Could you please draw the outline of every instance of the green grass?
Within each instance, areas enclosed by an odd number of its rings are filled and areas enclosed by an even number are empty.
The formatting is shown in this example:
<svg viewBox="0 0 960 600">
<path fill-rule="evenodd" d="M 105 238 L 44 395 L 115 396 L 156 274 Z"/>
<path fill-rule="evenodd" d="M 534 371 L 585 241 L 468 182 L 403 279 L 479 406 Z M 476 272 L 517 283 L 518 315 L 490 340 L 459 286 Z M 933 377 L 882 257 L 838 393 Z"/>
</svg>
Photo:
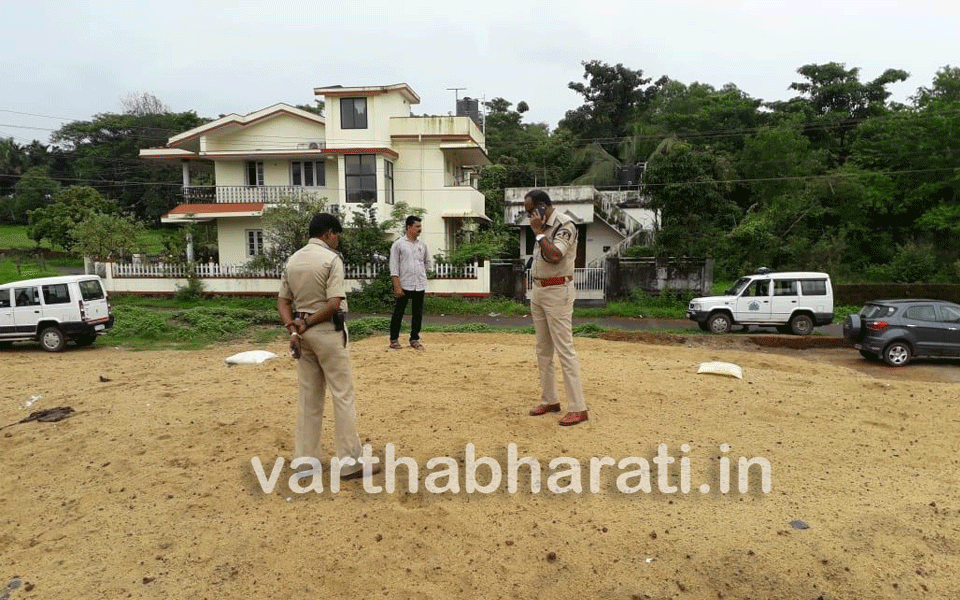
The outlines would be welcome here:
<svg viewBox="0 0 960 600">
<path fill-rule="evenodd" d="M 154 255 L 164 253 L 163 241 L 169 230 L 155 229 L 147 229 L 138 237 L 141 244 L 141 248 L 144 253 Z"/>
<path fill-rule="evenodd" d="M 27 232 L 27 227 L 24 225 L 0 225 L 0 251 L 11 250 L 32 250 L 38 247 L 37 243 L 28 237 Z M 40 248 L 62 252 L 65 250 L 58 246 L 52 245 L 45 239 L 39 246 Z"/>
<path fill-rule="evenodd" d="M 4 258 L 0 260 L 0 284 L 39 277 L 43 277 L 61 275 L 62 273 L 54 268 L 50 261 L 46 261 L 42 267 L 34 258 L 20 258 L 18 259 Z"/>
<path fill-rule="evenodd" d="M 164 310 L 128 304 L 113 304 L 115 324 L 105 338 L 107 343 L 138 349 L 198 349 L 221 343 L 234 341 L 252 333 L 256 339 L 269 336 L 264 331 L 268 326 L 276 335 L 279 331 L 275 312 L 262 310 L 230 307 L 218 305 L 200 306 L 176 310 Z"/>
<path fill-rule="evenodd" d="M 424 311 L 428 314 L 461 315 L 480 315 L 494 313 L 505 315 L 520 315 L 529 314 L 529 308 L 523 303 L 508 299 L 500 298 L 477 300 L 469 300 L 453 297 L 428 297 L 424 301 Z"/>
</svg>

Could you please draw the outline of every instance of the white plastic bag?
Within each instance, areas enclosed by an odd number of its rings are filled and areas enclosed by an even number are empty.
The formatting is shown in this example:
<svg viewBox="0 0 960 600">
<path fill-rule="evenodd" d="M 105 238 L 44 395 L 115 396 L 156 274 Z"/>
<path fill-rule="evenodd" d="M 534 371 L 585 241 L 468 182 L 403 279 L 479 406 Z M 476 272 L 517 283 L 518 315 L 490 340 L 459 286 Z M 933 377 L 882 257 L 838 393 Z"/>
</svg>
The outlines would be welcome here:
<svg viewBox="0 0 960 600">
<path fill-rule="evenodd" d="M 733 363 L 717 362 L 706 362 L 700 363 L 697 374 L 714 374 L 738 378 L 742 379 L 743 375 L 741 367 Z"/>
<path fill-rule="evenodd" d="M 226 363 L 231 365 L 238 364 L 259 364 L 264 362 L 269 359 L 276 358 L 276 354 L 268 351 L 260 350 L 254 350 L 239 353 L 231 356 L 225 359 Z"/>
</svg>

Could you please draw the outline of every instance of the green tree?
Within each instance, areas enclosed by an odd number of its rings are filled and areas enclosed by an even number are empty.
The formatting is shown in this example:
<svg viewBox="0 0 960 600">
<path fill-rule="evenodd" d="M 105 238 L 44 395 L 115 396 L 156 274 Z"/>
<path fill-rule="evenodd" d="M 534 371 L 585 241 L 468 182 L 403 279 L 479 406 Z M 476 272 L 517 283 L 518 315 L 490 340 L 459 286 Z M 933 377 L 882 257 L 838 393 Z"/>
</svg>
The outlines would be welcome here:
<svg viewBox="0 0 960 600">
<path fill-rule="evenodd" d="M 308 234 L 309 224 L 315 214 L 326 210 L 326 198 L 316 200 L 285 198 L 275 204 L 271 204 L 264 209 L 261 222 L 264 234 L 264 252 L 250 261 L 246 266 L 251 269 L 278 269 L 283 267 L 290 256 L 308 242 L 309 238 Z"/>
<path fill-rule="evenodd" d="M 7 197 L 13 194 L 15 184 L 30 165 L 29 157 L 25 149 L 15 142 L 14 138 L 0 138 L 0 198 Z M 1 218 L 6 215 L 0 215 Z"/>
<path fill-rule="evenodd" d="M 141 250 L 141 236 L 143 232 L 143 226 L 131 218 L 108 214 L 94 213 L 72 230 L 70 236 L 76 241 L 73 247 L 74 251 L 95 261 L 118 260 L 124 259 Z"/>
<path fill-rule="evenodd" d="M 801 95 L 788 101 L 768 104 L 780 118 L 800 116 L 807 124 L 804 132 L 818 148 L 824 148 L 830 152 L 831 167 L 843 165 L 849 156 L 851 132 L 864 120 L 884 115 L 890 108 L 887 103 L 890 93 L 887 89 L 888 85 L 906 80 L 910 74 L 902 70 L 888 69 L 875 79 L 863 84 L 859 78 L 859 68 L 847 69 L 843 63 L 830 62 L 823 64 L 807 64 L 796 70 L 806 80 L 792 83 L 789 87 Z"/>
<path fill-rule="evenodd" d="M 69 250 L 75 245 L 76 241 L 72 236 L 72 229 L 95 213 L 112 214 L 118 211 L 115 203 L 102 197 L 98 191 L 88 186 L 70 186 L 60 191 L 55 195 L 53 204 L 29 211 L 28 236 L 39 244 L 43 239 Z"/>
<path fill-rule="evenodd" d="M 90 121 L 77 121 L 69 123 L 52 134 L 51 141 L 68 155 L 71 172 L 68 176 L 81 180 L 95 188 L 105 196 L 116 199 L 121 208 L 132 212 L 141 219 L 153 221 L 175 204 L 180 188 L 180 168 L 139 159 L 139 151 L 146 148 L 164 146 L 170 137 L 207 122 L 191 111 L 181 113 L 151 112 L 149 108 L 131 107 L 134 112 L 97 114 Z"/>
<path fill-rule="evenodd" d="M 884 174 L 875 180 L 883 183 L 884 193 L 863 211 L 869 216 L 871 229 L 883 233 L 884 239 L 889 238 L 888 247 L 931 247 L 943 270 L 951 270 L 950 266 L 960 255 L 954 232 L 960 228 L 956 223 L 956 207 L 960 201 L 960 158 L 957 154 L 957 133 L 960 129 L 960 69 L 945 67 L 938 71 L 930 87 L 920 88 L 911 108 L 892 112 L 882 118 L 872 119 L 859 126 L 851 146 L 850 163 L 863 172 Z"/>
<path fill-rule="evenodd" d="M 558 125 L 571 131 L 580 139 L 618 145 L 621 139 L 629 134 L 629 126 L 644 111 L 665 80 L 661 79 L 653 86 L 648 85 L 652 79 L 643 77 L 643 71 L 630 69 L 619 63 L 613 66 L 597 60 L 583 61 L 585 83 L 569 82 L 568 87 L 584 97 L 584 104 L 568 112 Z"/>
<path fill-rule="evenodd" d="M 649 108 L 643 117 L 663 135 L 675 135 L 697 146 L 707 145 L 730 152 L 741 149 L 746 137 L 763 122 L 763 114 L 759 111 L 762 101 L 751 97 L 732 84 L 727 84 L 718 90 L 709 85 L 695 82 L 688 86 L 672 80 L 664 80 L 658 88 L 656 95 L 652 97 Z"/>
<path fill-rule="evenodd" d="M 53 202 L 54 196 L 60 191 L 60 184 L 50 177 L 48 167 L 30 167 L 16 183 L 10 218 L 15 223 L 24 224 L 28 223 L 28 212 L 43 207 Z"/>
<path fill-rule="evenodd" d="M 316 99 L 313 104 L 298 104 L 294 106 L 297 108 L 303 110 L 307 112 L 310 112 L 322 117 L 324 114 L 325 104 L 324 100 Z"/>
<path fill-rule="evenodd" d="M 657 235 L 657 251 L 661 256 L 690 257 L 718 256 L 721 239 L 734 226 L 741 211 L 729 197 L 733 169 L 727 156 L 707 150 L 697 150 L 687 142 L 670 139 L 664 142 L 651 158 L 646 174 L 652 207 L 661 211 L 660 229 Z"/>
</svg>

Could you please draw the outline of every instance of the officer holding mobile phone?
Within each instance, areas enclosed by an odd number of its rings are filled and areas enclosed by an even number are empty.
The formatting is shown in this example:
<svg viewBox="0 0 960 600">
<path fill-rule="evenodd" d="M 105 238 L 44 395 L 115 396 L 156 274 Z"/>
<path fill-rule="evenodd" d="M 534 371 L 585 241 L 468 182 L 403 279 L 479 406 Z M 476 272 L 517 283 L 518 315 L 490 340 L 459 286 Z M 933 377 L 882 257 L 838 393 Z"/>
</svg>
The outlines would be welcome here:
<svg viewBox="0 0 960 600">
<path fill-rule="evenodd" d="M 524 205 L 536 240 L 533 252 L 532 272 L 531 309 L 536 335 L 536 350 L 542 391 L 540 404 L 529 411 L 531 417 L 561 411 L 555 380 L 554 355 L 558 355 L 563 375 L 567 400 L 567 413 L 558 421 L 561 426 L 575 425 L 588 419 L 588 411 L 583 396 L 578 358 L 573 345 L 572 314 L 576 292 L 573 279 L 578 240 L 576 226 L 570 218 L 555 211 L 549 195 L 542 190 L 532 190 L 525 196 Z"/>
</svg>

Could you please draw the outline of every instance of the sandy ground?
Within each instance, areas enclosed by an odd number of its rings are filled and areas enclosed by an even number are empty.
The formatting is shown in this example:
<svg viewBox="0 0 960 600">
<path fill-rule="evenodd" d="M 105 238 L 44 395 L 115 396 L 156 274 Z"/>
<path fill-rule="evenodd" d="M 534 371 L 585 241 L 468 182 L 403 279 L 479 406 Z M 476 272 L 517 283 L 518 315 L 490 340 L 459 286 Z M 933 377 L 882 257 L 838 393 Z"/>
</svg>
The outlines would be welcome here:
<svg viewBox="0 0 960 600">
<path fill-rule="evenodd" d="M 225 366 L 225 356 L 260 347 L 283 355 L 283 344 L 239 345 L 194 352 L 130 352 L 103 345 L 51 355 L 26 345 L 1 353 L 0 423 L 15 423 L 33 409 L 68 405 L 78 412 L 60 423 L 20 423 L 0 430 L 0 566 L 0 587 L 18 575 L 9 598 L 666 598 L 843 599 L 960 597 L 960 435 L 957 364 L 886 368 L 863 361 L 853 349 L 816 351 L 760 349 L 748 344 L 577 340 L 592 420 L 574 428 L 557 427 L 556 416 L 526 417 L 538 394 L 532 335 L 430 334 L 425 352 L 386 350 L 386 339 L 368 339 L 352 345 L 362 436 L 381 458 L 388 443 L 419 464 L 419 490 L 408 492 L 405 466 L 396 468 L 397 491 L 370 493 L 361 482 L 345 482 L 338 493 L 293 493 L 286 467 L 271 494 L 263 492 L 250 462 L 255 455 L 267 465 L 291 453 L 296 375 L 286 356 L 255 366 Z M 661 482 L 658 464 L 650 463 L 651 492 L 623 493 L 616 484 L 639 485 L 638 465 L 600 468 L 598 492 L 590 491 L 590 457 L 656 458 L 660 443 L 674 459 Z M 466 444 L 503 465 L 504 481 L 491 493 L 465 493 Z M 506 491 L 507 446 L 542 463 L 541 491 L 534 494 L 528 469 L 521 467 L 516 494 Z M 425 491 L 426 476 L 450 467 L 426 467 L 432 456 L 457 459 L 460 493 Z M 761 492 L 761 464 L 748 470 L 749 491 L 738 492 L 738 457 L 767 459 L 771 468 L 771 492 Z M 549 468 L 551 459 L 567 456 L 581 461 L 583 493 L 553 493 L 546 485 L 571 486 L 570 462 Z M 744 379 L 696 374 L 699 362 L 721 360 L 741 365 Z M 681 484 L 680 458 L 689 459 L 689 493 L 665 491 Z M 720 493 L 721 457 L 730 458 L 730 492 Z M 44 397 L 27 411 L 17 407 L 35 393 Z M 489 483 L 489 468 L 479 467 L 479 484 Z M 328 420 L 323 447 L 333 444 Z M 371 481 L 384 486 L 385 473 Z"/>
</svg>

